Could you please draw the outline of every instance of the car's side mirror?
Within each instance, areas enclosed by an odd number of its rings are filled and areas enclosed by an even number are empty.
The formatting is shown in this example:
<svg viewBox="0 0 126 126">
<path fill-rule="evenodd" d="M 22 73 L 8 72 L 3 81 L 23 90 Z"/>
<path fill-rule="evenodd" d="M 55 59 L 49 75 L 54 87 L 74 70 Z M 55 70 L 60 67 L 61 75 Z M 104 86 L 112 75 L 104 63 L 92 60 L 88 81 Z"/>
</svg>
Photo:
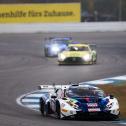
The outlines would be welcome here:
<svg viewBox="0 0 126 126">
<path fill-rule="evenodd" d="M 50 97 L 54 99 L 58 97 L 56 95 L 52 95 L 52 96 Z"/>
<path fill-rule="evenodd" d="M 110 99 L 113 99 L 114 97 L 114 96 L 110 94 Z"/>
</svg>

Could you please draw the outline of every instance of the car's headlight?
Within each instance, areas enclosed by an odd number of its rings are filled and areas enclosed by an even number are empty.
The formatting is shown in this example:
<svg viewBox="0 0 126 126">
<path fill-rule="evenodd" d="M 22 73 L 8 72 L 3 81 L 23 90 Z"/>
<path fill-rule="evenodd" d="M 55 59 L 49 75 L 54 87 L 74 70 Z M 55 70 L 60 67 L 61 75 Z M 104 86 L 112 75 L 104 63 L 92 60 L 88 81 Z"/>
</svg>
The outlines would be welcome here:
<svg viewBox="0 0 126 126">
<path fill-rule="evenodd" d="M 72 107 L 76 109 L 79 107 L 77 104 L 70 101 L 66 102 Z"/>
<path fill-rule="evenodd" d="M 87 55 L 83 56 L 83 59 L 86 61 L 90 61 L 91 60 L 91 56 L 89 54 L 85 54 Z"/>
<path fill-rule="evenodd" d="M 111 109 L 113 107 L 114 103 L 112 102 L 106 105 L 106 109 Z"/>
<path fill-rule="evenodd" d="M 55 53 L 59 52 L 60 50 L 58 46 L 57 45 L 53 45 L 51 48 L 51 51 Z"/>
<path fill-rule="evenodd" d="M 60 54 L 58 57 L 58 59 L 61 61 L 65 61 L 63 60 L 67 57 L 63 54 Z"/>
</svg>

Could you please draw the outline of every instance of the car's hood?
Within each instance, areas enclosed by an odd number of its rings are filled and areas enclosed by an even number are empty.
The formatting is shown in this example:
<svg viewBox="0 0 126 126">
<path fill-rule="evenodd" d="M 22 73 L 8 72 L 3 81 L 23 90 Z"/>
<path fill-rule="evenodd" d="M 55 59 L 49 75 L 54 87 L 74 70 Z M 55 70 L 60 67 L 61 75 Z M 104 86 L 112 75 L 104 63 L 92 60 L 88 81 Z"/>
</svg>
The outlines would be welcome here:
<svg viewBox="0 0 126 126">
<path fill-rule="evenodd" d="M 73 101 L 77 106 L 78 104 L 79 109 L 84 110 L 82 111 L 86 111 L 93 110 L 91 111 L 96 110 L 100 111 L 104 109 L 105 109 L 106 105 L 108 102 L 109 101 L 107 101 L 103 98 L 94 98 L 96 97 L 91 98 L 87 97 L 88 98 L 72 98 L 71 101 Z"/>
<path fill-rule="evenodd" d="M 67 57 L 82 57 L 88 54 L 90 54 L 90 52 L 88 51 L 65 51 L 61 53 Z"/>
</svg>

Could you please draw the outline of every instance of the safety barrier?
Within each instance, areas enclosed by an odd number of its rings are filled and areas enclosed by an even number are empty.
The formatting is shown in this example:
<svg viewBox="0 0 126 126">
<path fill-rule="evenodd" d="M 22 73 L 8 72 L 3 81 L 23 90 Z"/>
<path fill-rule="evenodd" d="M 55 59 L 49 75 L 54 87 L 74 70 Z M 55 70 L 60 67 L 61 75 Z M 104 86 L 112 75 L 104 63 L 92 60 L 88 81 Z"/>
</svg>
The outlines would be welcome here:
<svg viewBox="0 0 126 126">
<path fill-rule="evenodd" d="M 46 32 L 98 32 L 115 31 L 126 31 L 126 22 L 86 22 L 82 23 L 27 23 L 21 24 L 23 23 L 19 24 L 20 23 L 14 24 L 10 24 L 4 23 L 6 24 L 0 24 L 0 33 L 29 33 Z"/>
</svg>

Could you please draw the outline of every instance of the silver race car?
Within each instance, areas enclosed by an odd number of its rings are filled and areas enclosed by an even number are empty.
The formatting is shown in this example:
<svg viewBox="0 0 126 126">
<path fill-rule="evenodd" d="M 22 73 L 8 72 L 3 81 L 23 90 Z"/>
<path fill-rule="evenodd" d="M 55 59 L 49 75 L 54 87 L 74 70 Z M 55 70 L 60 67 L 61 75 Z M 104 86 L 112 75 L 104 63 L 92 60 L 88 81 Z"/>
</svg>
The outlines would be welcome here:
<svg viewBox="0 0 126 126">
<path fill-rule="evenodd" d="M 45 57 L 54 57 L 58 55 L 58 53 L 66 49 L 68 45 L 72 40 L 72 38 L 70 37 L 58 37 L 60 38 L 56 37 L 51 38 L 45 39 L 44 51 Z"/>
<path fill-rule="evenodd" d="M 97 118 L 95 117 L 101 118 L 114 119 L 118 119 L 120 113 L 118 100 L 113 96 L 112 95 L 106 96 L 106 95 L 103 90 L 95 86 L 89 85 L 85 85 L 75 84 L 73 85 L 65 85 L 59 86 L 61 85 L 55 86 L 51 86 L 46 88 L 42 86 L 41 85 L 41 90 L 46 90 L 45 92 L 47 93 L 45 97 L 41 97 L 40 100 L 40 109 L 42 116 L 45 116 L 52 115 L 58 118 L 59 119 L 68 118 L 85 118 L 83 119 L 90 118 Z"/>
</svg>

